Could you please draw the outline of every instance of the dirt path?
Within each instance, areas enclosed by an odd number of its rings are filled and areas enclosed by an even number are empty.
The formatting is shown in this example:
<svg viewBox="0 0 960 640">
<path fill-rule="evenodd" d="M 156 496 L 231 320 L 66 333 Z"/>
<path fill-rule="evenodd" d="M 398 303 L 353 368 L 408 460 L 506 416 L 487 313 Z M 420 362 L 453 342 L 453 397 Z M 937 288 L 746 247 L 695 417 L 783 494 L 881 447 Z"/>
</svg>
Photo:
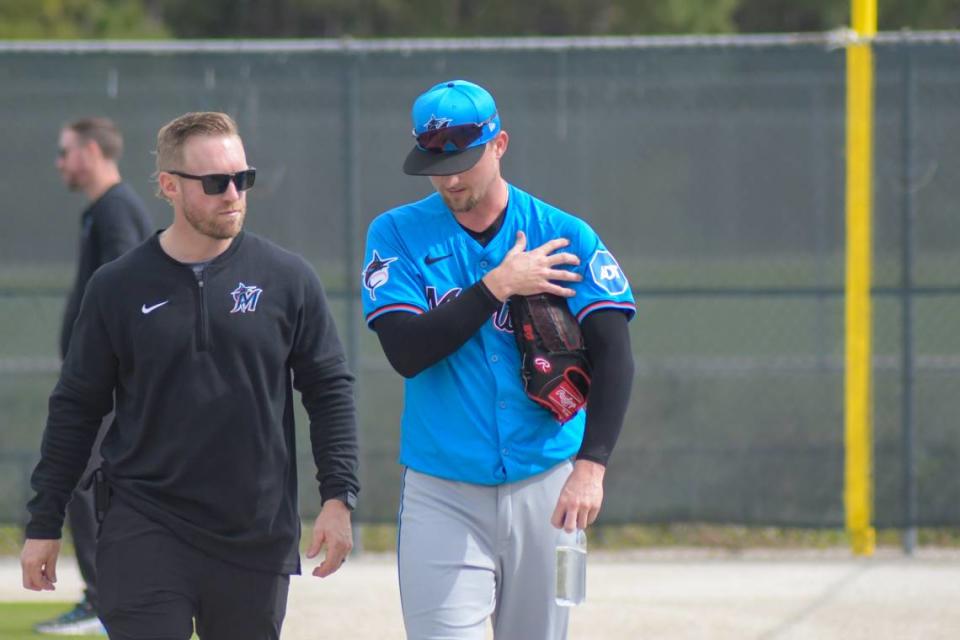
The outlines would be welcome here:
<svg viewBox="0 0 960 640">
<path fill-rule="evenodd" d="M 719 552 L 670 550 L 618 554 L 592 553 L 588 572 L 588 602 L 572 611 L 570 640 L 672 639 L 759 640 L 900 640 L 914 638 L 929 640 L 957 638 L 960 619 L 960 552 L 925 551 L 909 559 L 892 550 L 882 551 L 869 560 L 852 559 L 843 549 L 827 552 L 792 552 L 728 554 Z M 369 554 L 350 559 L 342 571 L 323 581 L 309 576 L 293 578 L 283 640 L 311 640 L 328 637 L 380 640 L 403 637 L 394 556 Z M 20 589 L 19 567 L 15 558 L 0 558 L 0 601 L 49 599 L 70 600 L 78 596 L 80 584 L 73 558 L 63 559 L 58 590 L 55 594 L 38 594 Z"/>
</svg>

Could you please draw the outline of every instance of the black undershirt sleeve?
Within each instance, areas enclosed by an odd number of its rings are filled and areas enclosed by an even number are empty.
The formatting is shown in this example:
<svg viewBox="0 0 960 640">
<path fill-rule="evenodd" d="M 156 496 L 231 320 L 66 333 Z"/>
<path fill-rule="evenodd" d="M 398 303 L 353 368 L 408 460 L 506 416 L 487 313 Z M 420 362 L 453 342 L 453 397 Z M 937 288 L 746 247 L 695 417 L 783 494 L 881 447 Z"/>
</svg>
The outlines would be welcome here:
<svg viewBox="0 0 960 640">
<path fill-rule="evenodd" d="M 377 334 L 385 354 L 392 367 L 405 378 L 411 378 L 451 354 L 472 337 L 499 307 L 500 303 L 481 280 L 456 297 L 420 315 L 401 312 L 393 312 L 377 318 L 372 325 Z"/>
<path fill-rule="evenodd" d="M 591 385 L 587 403 L 587 417 L 583 441 L 577 457 L 606 465 L 619 436 L 628 406 L 634 371 L 634 365 L 628 328 L 627 316 L 621 311 L 613 309 L 603 309 L 589 314 L 583 321 L 581 326 L 586 346 L 592 365 Z"/>
</svg>

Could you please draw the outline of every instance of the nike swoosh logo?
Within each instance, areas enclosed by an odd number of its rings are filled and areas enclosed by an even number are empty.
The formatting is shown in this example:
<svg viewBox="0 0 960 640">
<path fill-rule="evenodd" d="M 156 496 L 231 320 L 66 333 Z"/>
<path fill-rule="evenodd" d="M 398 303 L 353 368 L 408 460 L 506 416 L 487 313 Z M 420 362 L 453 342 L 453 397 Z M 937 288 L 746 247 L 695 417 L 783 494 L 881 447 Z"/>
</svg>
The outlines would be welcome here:
<svg viewBox="0 0 960 640">
<path fill-rule="evenodd" d="M 146 304 L 142 305 L 141 310 L 142 314 L 146 315 L 159 308 L 167 304 L 170 300 L 166 300 L 159 303 L 148 307 Z"/>
<path fill-rule="evenodd" d="M 425 256 L 424 261 L 426 265 L 431 265 L 437 262 L 450 258 L 453 254 L 448 254 L 446 255 L 437 257 L 433 257 L 429 255 Z"/>
</svg>

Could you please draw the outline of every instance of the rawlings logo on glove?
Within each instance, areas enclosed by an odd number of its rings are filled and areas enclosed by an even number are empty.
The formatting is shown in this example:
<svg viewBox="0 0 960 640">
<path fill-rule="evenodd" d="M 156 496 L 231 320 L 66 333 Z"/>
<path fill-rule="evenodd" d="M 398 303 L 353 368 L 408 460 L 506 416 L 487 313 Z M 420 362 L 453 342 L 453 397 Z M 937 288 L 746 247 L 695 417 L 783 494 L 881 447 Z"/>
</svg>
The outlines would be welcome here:
<svg viewBox="0 0 960 640">
<path fill-rule="evenodd" d="M 551 294 L 539 294 L 530 296 L 511 296 L 509 307 L 515 336 L 521 355 L 521 375 L 526 393 L 531 399 L 552 412 L 561 424 L 567 422 L 585 405 L 590 385 L 590 366 L 579 325 L 570 311 L 565 299 Z"/>
</svg>

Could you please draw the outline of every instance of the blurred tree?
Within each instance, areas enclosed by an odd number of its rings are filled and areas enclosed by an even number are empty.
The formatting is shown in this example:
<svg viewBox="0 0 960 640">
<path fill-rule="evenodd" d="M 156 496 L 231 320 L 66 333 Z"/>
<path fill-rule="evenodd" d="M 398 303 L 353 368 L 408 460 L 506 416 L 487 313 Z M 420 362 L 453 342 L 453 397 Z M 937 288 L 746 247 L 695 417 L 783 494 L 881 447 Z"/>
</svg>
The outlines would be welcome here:
<svg viewBox="0 0 960 640">
<path fill-rule="evenodd" d="M 351 35 L 358 37 L 432 37 L 688 33 L 708 33 L 729 32 L 733 29 L 732 14 L 740 0 L 545 0 L 519 2 L 511 0 L 330 0 L 207 0 L 202 3 L 191 0 L 154 0 L 167 24 L 176 35 L 183 37 L 325 37 Z"/>
<path fill-rule="evenodd" d="M 960 28 L 960 0 L 879 0 L 878 15 L 879 27 L 884 30 L 898 30 L 902 28 L 921 30 L 925 29 L 948 30 Z"/>
<path fill-rule="evenodd" d="M 850 24 L 850 0 L 839 2 L 835 0 L 740 0 L 739 5 L 734 14 L 735 30 L 741 32 L 764 33 L 822 31 L 840 28 Z M 911 0 L 896 0 L 900 2 L 908 2 Z"/>
<path fill-rule="evenodd" d="M 24 38 L 47 39 L 80 38 L 154 38 L 168 35 L 163 25 L 149 16 L 142 0 L 1 0 L 0 5 L 0 38 Z"/>
<path fill-rule="evenodd" d="M 850 1 L 819 0 L 524 0 L 279 0 L 143 0 L 160 8 L 155 11 L 175 34 L 182 37 L 335 37 L 349 34 L 358 37 L 434 37 L 700 33 L 824 31 L 849 25 Z M 960 27 L 960 0 L 879 0 L 880 28 L 948 29 Z"/>
<path fill-rule="evenodd" d="M 465 0 L 0 0 L 0 38 L 131 38 L 172 36 L 184 38 L 293 37 L 437 37 L 636 34 L 662 34 L 824 31 L 849 24 L 850 1 L 824 0 Z M 880 29 L 952 29 L 960 27 L 960 0 L 879 0 Z"/>
<path fill-rule="evenodd" d="M 740 0 L 734 15 L 736 30 L 742 32 L 793 32 L 830 30 L 850 25 L 850 0 L 839 2 L 835 0 Z M 960 0 L 878 0 L 878 21 L 880 30 L 898 30 L 902 28 L 920 29 L 955 29 L 960 27 Z"/>
</svg>

